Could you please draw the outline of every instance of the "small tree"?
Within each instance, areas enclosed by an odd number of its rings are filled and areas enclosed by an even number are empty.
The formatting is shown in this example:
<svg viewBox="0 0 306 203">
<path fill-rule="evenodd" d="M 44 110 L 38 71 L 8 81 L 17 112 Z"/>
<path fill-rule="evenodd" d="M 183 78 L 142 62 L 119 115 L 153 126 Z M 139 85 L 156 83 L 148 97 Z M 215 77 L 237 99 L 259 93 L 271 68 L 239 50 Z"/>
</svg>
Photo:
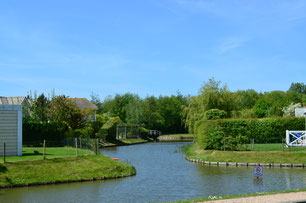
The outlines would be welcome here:
<svg viewBox="0 0 306 203">
<path fill-rule="evenodd" d="M 85 127 L 86 123 L 85 116 L 80 109 L 63 95 L 64 96 L 60 96 L 54 97 L 48 106 L 48 116 L 50 120 L 50 121 L 59 122 L 66 122 L 73 130 L 78 129 Z"/>
</svg>

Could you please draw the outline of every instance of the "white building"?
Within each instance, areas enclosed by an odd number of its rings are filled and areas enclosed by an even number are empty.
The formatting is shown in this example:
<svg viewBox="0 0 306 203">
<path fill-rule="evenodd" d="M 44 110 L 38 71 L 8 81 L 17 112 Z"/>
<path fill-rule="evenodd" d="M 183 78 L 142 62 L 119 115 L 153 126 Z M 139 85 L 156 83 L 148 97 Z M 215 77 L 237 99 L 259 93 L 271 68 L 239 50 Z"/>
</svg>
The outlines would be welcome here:
<svg viewBox="0 0 306 203">
<path fill-rule="evenodd" d="M 3 154 L 4 142 L 6 145 L 6 155 L 9 156 L 21 156 L 22 154 L 22 105 L 21 105 L 0 104 L 0 153 L 1 157 Z"/>
</svg>

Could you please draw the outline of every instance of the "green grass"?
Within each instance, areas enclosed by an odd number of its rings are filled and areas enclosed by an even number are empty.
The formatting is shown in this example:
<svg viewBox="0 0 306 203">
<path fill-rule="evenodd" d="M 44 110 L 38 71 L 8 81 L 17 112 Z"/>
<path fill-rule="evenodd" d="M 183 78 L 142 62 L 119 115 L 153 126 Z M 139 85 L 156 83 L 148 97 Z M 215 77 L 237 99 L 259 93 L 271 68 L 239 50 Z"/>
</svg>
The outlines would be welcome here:
<svg viewBox="0 0 306 203">
<path fill-rule="evenodd" d="M 121 139 L 119 140 L 115 140 L 112 142 L 107 142 L 101 143 L 103 147 L 104 146 L 108 147 L 113 146 L 118 146 L 131 145 L 135 144 L 146 143 L 154 140 L 148 139 Z"/>
<path fill-rule="evenodd" d="M 299 192 L 306 191 L 306 188 L 302 188 L 302 189 L 289 190 L 277 191 L 264 192 L 256 193 L 242 194 L 238 195 L 220 196 L 213 196 L 204 198 L 200 198 L 188 200 L 175 201 L 173 202 L 180 203 L 193 203 L 205 201 L 210 201 L 215 200 L 226 199 L 241 198 L 246 197 L 261 196 L 266 195 L 279 194 L 284 193 Z"/>
<path fill-rule="evenodd" d="M 23 156 L 10 156 L 6 157 L 6 161 L 14 161 L 29 160 L 42 159 L 43 157 L 43 148 L 41 147 L 24 147 L 23 146 L 22 151 Z M 76 149 L 71 147 L 46 147 L 45 151 L 47 160 L 48 159 L 64 157 L 71 157 L 76 156 Z M 91 155 L 95 154 L 91 151 L 86 149 L 78 149 L 78 155 L 82 156 L 83 155 Z M 40 152 L 37 156 L 34 152 L 34 150 Z M 0 159 L 2 162 L 3 158 L 4 157 L 1 157 Z"/>
<path fill-rule="evenodd" d="M 286 152 L 280 151 L 267 151 L 267 149 L 272 148 L 270 145 L 266 146 L 262 146 L 263 150 L 261 151 L 228 151 L 208 150 L 204 150 L 200 148 L 197 144 L 193 144 L 186 148 L 182 149 L 185 151 L 187 157 L 204 161 L 221 162 L 232 162 L 255 163 L 283 163 L 302 164 L 306 164 L 306 151 L 284 151 Z"/>
<path fill-rule="evenodd" d="M 191 134 L 168 134 L 164 135 L 159 136 L 161 137 L 192 137 L 195 135 Z"/>
<path fill-rule="evenodd" d="M 68 157 L 62 158 L 58 158 L 43 160 L 31 160 L 12 162 L 8 162 L 4 164 L 0 164 L 0 186 L 6 186 L 16 184 L 38 183 L 42 183 L 56 181 L 78 180 L 85 179 L 99 178 L 103 177 L 110 178 L 118 176 L 125 176 L 135 173 L 135 168 L 126 164 L 122 162 L 112 160 L 111 158 L 105 157 L 103 155 L 91 156 Z"/>
<path fill-rule="evenodd" d="M 275 144 L 254 144 L 254 146 L 253 150 L 256 151 L 282 151 L 283 149 L 283 147 L 281 143 L 277 143 Z M 288 152 L 293 151 L 291 152 L 300 151 L 306 151 L 306 147 L 297 147 L 287 148 L 285 144 L 284 146 L 284 151 L 290 151 Z M 251 149 L 251 145 L 249 143 L 247 146 L 248 151 L 249 150 Z"/>
</svg>

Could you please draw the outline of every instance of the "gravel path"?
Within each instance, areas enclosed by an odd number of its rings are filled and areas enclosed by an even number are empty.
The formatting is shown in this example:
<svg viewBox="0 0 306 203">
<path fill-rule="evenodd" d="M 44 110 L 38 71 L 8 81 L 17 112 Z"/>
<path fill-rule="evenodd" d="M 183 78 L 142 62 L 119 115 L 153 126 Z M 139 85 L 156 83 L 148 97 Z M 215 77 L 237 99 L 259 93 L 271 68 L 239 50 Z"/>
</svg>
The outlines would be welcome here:
<svg viewBox="0 0 306 203">
<path fill-rule="evenodd" d="M 240 198 L 221 200 L 209 201 L 205 201 L 205 203 L 211 202 L 212 203 L 283 203 L 296 202 L 303 203 L 301 202 L 306 202 L 306 191 L 302 191 L 304 192 L 294 192 L 290 193 L 278 194 L 269 195 L 250 197 Z"/>
</svg>

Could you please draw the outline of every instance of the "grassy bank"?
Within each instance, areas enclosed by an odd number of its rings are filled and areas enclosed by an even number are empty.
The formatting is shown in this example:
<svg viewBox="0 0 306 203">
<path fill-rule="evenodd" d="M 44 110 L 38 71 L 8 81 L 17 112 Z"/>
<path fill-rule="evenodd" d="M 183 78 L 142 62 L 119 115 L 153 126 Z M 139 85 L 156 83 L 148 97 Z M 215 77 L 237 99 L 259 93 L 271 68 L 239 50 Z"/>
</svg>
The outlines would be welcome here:
<svg viewBox="0 0 306 203">
<path fill-rule="evenodd" d="M 193 134 L 167 134 L 159 136 L 160 137 L 193 137 Z"/>
<path fill-rule="evenodd" d="M 10 156 L 6 157 L 6 161 L 14 161 L 29 160 L 42 159 L 43 153 L 43 148 L 41 147 L 23 147 L 22 150 L 22 156 Z M 45 155 L 47 159 L 57 158 L 66 157 L 72 157 L 76 156 L 76 149 L 71 147 L 46 147 L 45 151 L 46 155 Z M 94 153 L 95 152 L 85 149 L 78 149 L 78 155 L 82 156 L 85 155 L 93 155 Z M 38 154 L 35 154 L 34 151 L 38 151 Z M 0 160 L 2 161 L 3 159 L 1 156 Z"/>
<path fill-rule="evenodd" d="M 219 162 L 228 162 L 251 163 L 279 163 L 283 164 L 287 163 L 298 164 L 306 164 L 306 150 L 300 151 L 284 151 L 286 152 L 280 151 L 272 151 L 268 149 L 275 146 L 262 146 L 263 151 L 228 151 L 208 150 L 204 150 L 200 148 L 197 144 L 192 144 L 182 150 L 186 151 L 185 152 L 187 157 L 192 159 L 196 159 L 204 161 Z"/>
<path fill-rule="evenodd" d="M 105 178 L 110 178 L 123 176 L 127 176 L 130 174 L 135 174 L 135 168 L 122 162 L 116 161 L 102 155 L 85 156 L 73 157 L 58 158 L 43 160 L 33 160 L 10 162 L 4 164 L 0 164 L 0 187 L 14 185 L 26 184 L 55 182 L 72 181 Z"/>
<path fill-rule="evenodd" d="M 118 140 L 114 140 L 113 142 L 102 142 L 100 143 L 102 147 L 110 147 L 121 146 L 137 144 L 145 143 L 153 141 L 152 139 L 122 139 Z"/>
<path fill-rule="evenodd" d="M 306 191 L 306 188 L 301 188 L 303 189 L 290 190 L 276 191 L 264 192 L 256 193 L 242 194 L 238 195 L 220 196 L 212 196 L 204 198 L 200 198 L 188 200 L 176 201 L 174 202 L 178 203 L 193 203 L 207 201 L 217 200 L 226 199 L 240 198 L 247 197 L 260 196 L 276 194 L 287 193 L 295 192 L 299 192 Z"/>
</svg>

